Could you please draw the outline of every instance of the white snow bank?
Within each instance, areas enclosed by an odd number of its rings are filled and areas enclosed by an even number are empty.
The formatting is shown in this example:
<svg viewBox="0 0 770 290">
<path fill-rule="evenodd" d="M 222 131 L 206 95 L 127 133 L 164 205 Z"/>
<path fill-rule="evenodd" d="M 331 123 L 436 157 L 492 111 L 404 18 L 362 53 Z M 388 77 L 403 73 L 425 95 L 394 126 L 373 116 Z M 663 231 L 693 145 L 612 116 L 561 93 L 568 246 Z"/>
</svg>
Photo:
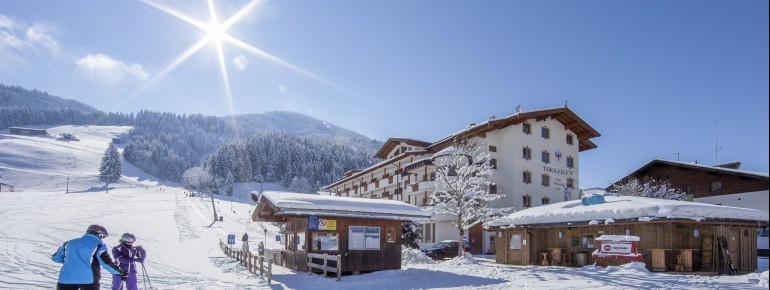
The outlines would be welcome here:
<svg viewBox="0 0 770 290">
<path fill-rule="evenodd" d="M 746 275 L 746 283 L 751 284 L 755 284 L 759 286 L 764 288 L 768 288 L 769 286 L 768 282 L 769 276 L 768 271 L 763 271 L 765 272 L 758 273 L 754 273 Z"/>
<path fill-rule="evenodd" d="M 426 255 L 418 249 L 414 249 L 406 247 L 402 247 L 401 255 L 402 257 L 401 261 L 402 265 L 428 264 L 435 264 L 435 261 Z"/>
<path fill-rule="evenodd" d="M 471 265 L 478 264 L 479 262 L 473 258 L 472 254 L 466 252 L 463 256 L 459 256 L 442 263 L 442 264 L 447 265 L 454 265 L 458 266 L 465 265 Z"/>
</svg>

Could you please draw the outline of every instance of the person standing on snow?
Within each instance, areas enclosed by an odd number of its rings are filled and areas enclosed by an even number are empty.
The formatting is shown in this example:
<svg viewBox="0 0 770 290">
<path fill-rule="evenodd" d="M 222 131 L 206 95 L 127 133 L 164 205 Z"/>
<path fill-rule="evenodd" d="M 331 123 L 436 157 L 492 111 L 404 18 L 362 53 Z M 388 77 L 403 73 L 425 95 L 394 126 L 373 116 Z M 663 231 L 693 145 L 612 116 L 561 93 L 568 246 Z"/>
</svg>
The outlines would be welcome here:
<svg viewBox="0 0 770 290">
<path fill-rule="evenodd" d="M 249 252 L 249 245 L 248 241 L 249 237 L 248 237 L 247 233 L 244 233 L 243 237 L 242 235 L 242 247 L 244 252 Z"/>
<path fill-rule="evenodd" d="M 85 235 L 80 238 L 73 239 L 66 242 L 52 255 L 51 259 L 55 262 L 63 264 L 59 276 L 56 290 L 68 290 L 81 289 L 83 290 L 100 289 L 101 268 L 100 265 L 104 266 L 107 271 L 120 277 L 127 277 L 128 273 L 120 269 L 111 259 L 108 252 L 108 248 L 102 240 L 108 236 L 108 232 L 104 227 L 95 224 L 88 227 Z"/>
<path fill-rule="evenodd" d="M 120 245 L 113 247 L 112 252 L 119 265 L 120 269 L 128 273 L 125 279 L 118 275 L 113 275 L 113 279 L 112 290 L 122 290 L 123 288 L 122 282 L 125 281 L 128 290 L 137 290 L 137 270 L 135 262 L 143 263 L 146 257 L 146 251 L 141 246 L 133 247 L 133 244 L 136 239 L 134 235 L 129 233 L 126 233 L 121 236 Z"/>
</svg>

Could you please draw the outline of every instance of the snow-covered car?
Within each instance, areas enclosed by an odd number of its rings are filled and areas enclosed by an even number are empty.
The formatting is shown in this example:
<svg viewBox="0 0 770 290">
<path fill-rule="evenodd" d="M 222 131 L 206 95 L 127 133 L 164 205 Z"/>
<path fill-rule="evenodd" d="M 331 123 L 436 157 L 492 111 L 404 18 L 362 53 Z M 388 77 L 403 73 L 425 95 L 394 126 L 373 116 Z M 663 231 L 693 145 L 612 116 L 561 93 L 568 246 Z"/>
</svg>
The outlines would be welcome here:
<svg viewBox="0 0 770 290">
<path fill-rule="evenodd" d="M 437 260 L 442 260 L 445 258 L 452 258 L 458 256 L 458 252 L 459 242 L 455 240 L 445 240 L 435 244 L 429 248 L 421 250 L 427 256 Z M 471 246 L 466 242 L 468 241 L 463 241 L 465 252 L 471 252 Z"/>
</svg>

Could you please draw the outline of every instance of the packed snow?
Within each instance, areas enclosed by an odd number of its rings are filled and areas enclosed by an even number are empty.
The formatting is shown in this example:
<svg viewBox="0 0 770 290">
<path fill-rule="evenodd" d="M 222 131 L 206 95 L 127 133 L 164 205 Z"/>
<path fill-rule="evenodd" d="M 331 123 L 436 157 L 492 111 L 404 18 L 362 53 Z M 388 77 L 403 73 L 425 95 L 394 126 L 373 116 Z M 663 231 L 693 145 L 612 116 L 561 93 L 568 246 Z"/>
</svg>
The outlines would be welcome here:
<svg viewBox="0 0 770 290">
<path fill-rule="evenodd" d="M 14 186 L 15 192 L 7 192 L 4 186 L 0 196 L 0 289 L 53 289 L 61 266 L 49 258 L 64 241 L 82 236 L 87 226 L 94 223 L 104 225 L 112 234 L 104 240 L 108 246 L 115 246 L 121 233 L 130 232 L 136 235 L 138 244 L 147 249 L 146 270 L 154 289 L 485 289 L 768 289 L 768 259 L 759 259 L 760 271 L 745 275 L 712 277 L 650 273 L 637 263 L 621 266 L 572 268 L 552 266 L 517 266 L 493 264 L 494 257 L 463 257 L 442 261 L 432 261 L 417 250 L 409 249 L 402 250 L 402 269 L 346 276 L 339 282 L 316 275 L 300 273 L 278 266 L 273 267 L 273 285 L 269 284 L 224 255 L 217 244 L 229 234 L 235 234 L 240 248 L 240 236 L 245 232 L 249 233 L 252 250 L 259 241 L 266 241 L 268 249 L 277 249 L 283 246 L 275 237 L 280 229 L 271 224 L 250 222 L 250 216 L 255 204 L 249 199 L 249 192 L 259 188 L 254 184 L 238 184 L 234 197 L 216 197 L 214 204 L 223 221 L 213 222 L 212 202 L 208 195 L 190 196 L 189 192 L 172 183 L 157 180 L 125 162 L 121 180 L 108 186 L 98 180 L 99 163 L 111 138 L 126 132 L 128 127 L 60 126 L 48 131 L 71 133 L 81 141 L 65 141 L 54 138 L 9 135 L 7 130 L 0 130 L 0 182 Z M 111 277 L 103 270 L 102 285 L 108 285 Z M 286 190 L 274 184 L 265 184 L 265 189 Z M 143 285 L 140 280 L 140 289 L 150 289 Z"/>
</svg>

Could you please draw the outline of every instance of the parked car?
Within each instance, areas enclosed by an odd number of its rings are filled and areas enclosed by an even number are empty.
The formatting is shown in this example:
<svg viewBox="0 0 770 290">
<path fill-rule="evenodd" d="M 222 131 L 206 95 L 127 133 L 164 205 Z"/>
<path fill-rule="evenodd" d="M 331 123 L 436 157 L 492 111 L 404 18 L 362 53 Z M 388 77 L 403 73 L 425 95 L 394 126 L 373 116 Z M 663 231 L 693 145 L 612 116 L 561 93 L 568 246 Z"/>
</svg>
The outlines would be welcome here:
<svg viewBox="0 0 770 290">
<path fill-rule="evenodd" d="M 445 258 L 452 258 L 458 256 L 458 252 L 459 242 L 455 240 L 445 240 L 435 244 L 429 248 L 421 250 L 424 254 L 436 260 L 442 260 Z M 465 252 L 471 252 L 471 247 L 467 241 L 463 241 Z"/>
</svg>

